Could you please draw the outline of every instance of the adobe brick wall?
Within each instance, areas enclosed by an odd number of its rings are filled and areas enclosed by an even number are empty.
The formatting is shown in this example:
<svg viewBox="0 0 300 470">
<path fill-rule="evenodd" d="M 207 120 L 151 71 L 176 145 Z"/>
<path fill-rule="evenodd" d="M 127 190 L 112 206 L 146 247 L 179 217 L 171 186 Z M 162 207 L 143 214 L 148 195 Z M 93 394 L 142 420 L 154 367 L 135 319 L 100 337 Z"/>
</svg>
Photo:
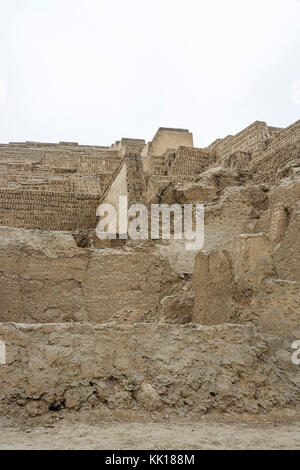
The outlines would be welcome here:
<svg viewBox="0 0 300 470">
<path fill-rule="evenodd" d="M 30 229 L 53 230 L 70 230 L 94 228 L 96 225 L 96 210 L 99 198 L 91 194 L 79 194 L 63 192 L 19 190 L 9 189 L 0 189 L 0 225 L 17 227 Z"/>
<path fill-rule="evenodd" d="M 267 143 L 265 150 L 262 155 L 252 160 L 250 168 L 254 175 L 254 180 L 258 182 L 276 181 L 280 175 L 278 173 L 279 171 L 284 169 L 285 166 L 300 158 L 300 150 L 299 146 L 300 136 L 300 120 L 299 120 L 276 135 Z"/>
<path fill-rule="evenodd" d="M 80 146 L 75 143 L 46 144 L 30 142 L 14 143 L 0 146 L 0 225 L 49 230 L 73 230 L 95 228 L 96 224 L 96 210 L 100 196 L 106 187 L 113 173 L 121 160 L 117 152 L 104 147 Z"/>
<path fill-rule="evenodd" d="M 234 136 L 230 135 L 222 139 L 218 139 L 208 146 L 208 149 L 214 150 L 218 159 L 224 159 L 230 156 L 236 151 L 243 151 L 251 153 L 253 156 L 260 155 L 265 149 L 267 139 L 271 137 L 272 133 L 265 122 L 256 121 L 252 124 Z"/>
<path fill-rule="evenodd" d="M 117 216 L 117 233 L 119 233 L 118 229 L 119 211 L 119 196 L 128 196 L 128 206 L 134 203 L 143 203 L 145 199 L 145 193 L 146 189 L 145 182 L 145 174 L 144 176 L 141 154 L 130 151 L 126 151 L 124 154 L 123 159 L 121 163 L 113 175 L 109 184 L 104 193 L 100 198 L 99 203 L 103 204 L 107 203 L 113 205 L 115 208 Z"/>
<path fill-rule="evenodd" d="M 57 144 L 29 142 L 4 144 L 0 145 L 0 224 L 19 227 L 58 230 L 94 229 L 96 221 L 95 212 L 98 201 L 117 202 L 119 195 L 128 195 L 129 203 L 150 201 L 162 187 L 171 182 L 190 182 L 202 172 L 217 165 L 248 171 L 250 180 L 256 183 L 275 182 L 280 178 L 291 173 L 299 158 L 300 120 L 285 129 L 269 126 L 264 122 L 256 121 L 238 134 L 217 140 L 208 147 L 203 149 L 193 147 L 192 134 L 184 129 L 176 129 L 160 128 L 152 141 L 146 145 L 143 139 L 122 139 L 109 147 L 79 145 L 73 142 L 61 142 Z M 127 167 L 120 176 L 122 165 Z"/>
</svg>

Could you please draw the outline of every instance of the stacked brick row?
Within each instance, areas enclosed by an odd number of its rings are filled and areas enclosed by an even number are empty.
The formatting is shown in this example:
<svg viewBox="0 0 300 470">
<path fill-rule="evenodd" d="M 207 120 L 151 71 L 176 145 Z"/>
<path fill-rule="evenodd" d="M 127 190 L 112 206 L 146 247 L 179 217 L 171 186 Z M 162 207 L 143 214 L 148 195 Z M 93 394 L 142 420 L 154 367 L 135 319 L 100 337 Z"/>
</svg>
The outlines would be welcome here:
<svg viewBox="0 0 300 470">
<path fill-rule="evenodd" d="M 187 147 L 179 147 L 175 153 L 175 157 L 171 163 L 168 172 L 168 176 L 173 176 L 179 177 L 184 175 L 188 177 L 192 175 L 196 176 L 198 174 L 204 171 L 210 167 L 214 163 L 215 159 L 214 152 L 209 150 Z"/>
<path fill-rule="evenodd" d="M 146 199 L 149 201 L 165 185 L 172 182 L 188 182 L 193 180 L 196 176 L 198 174 L 204 171 L 214 164 L 215 160 L 215 151 L 208 149 L 203 149 L 181 146 L 176 151 L 172 150 L 167 151 L 161 156 L 152 156 L 147 181 Z"/>
<path fill-rule="evenodd" d="M 54 192 L 48 191 L 36 191 L 0 189 L 0 225 L 12 226 L 32 229 L 55 230 L 70 230 L 94 228 L 96 223 L 96 209 L 98 205 L 98 197 L 90 195 Z"/>
<path fill-rule="evenodd" d="M 218 139 L 209 146 L 208 149 L 214 150 L 219 161 L 222 161 L 230 156 L 237 151 L 242 151 L 250 153 L 255 157 L 261 155 L 265 149 L 267 140 L 281 130 L 278 128 L 269 128 L 265 122 L 257 121 L 234 136 L 230 135 L 223 139 Z"/>
<path fill-rule="evenodd" d="M 33 229 L 56 230 L 79 230 L 95 228 L 96 224 L 96 210 L 100 196 L 120 162 L 118 152 L 105 147 L 79 146 L 75 143 L 45 144 L 28 142 L 24 143 L 14 143 L 0 146 L 0 225 L 6 225 Z"/>
<path fill-rule="evenodd" d="M 94 229 L 96 225 L 96 210 L 99 199 L 103 199 L 112 184 L 121 184 L 126 185 L 129 203 L 142 201 L 145 197 L 149 201 L 162 187 L 171 182 L 191 182 L 196 176 L 214 165 L 219 164 L 240 169 L 248 169 L 256 182 L 275 181 L 286 166 L 292 165 L 299 160 L 300 142 L 300 120 L 286 129 L 271 127 L 262 122 L 256 122 L 236 135 L 217 140 L 206 149 L 199 149 L 191 147 L 180 147 L 176 150 L 167 150 L 162 156 L 152 156 L 147 175 L 143 171 L 140 148 L 144 142 L 139 140 L 123 139 L 122 149 L 116 148 L 79 146 L 75 143 L 46 144 L 30 143 L 14 143 L 7 145 L 0 145 L 0 224 L 27 228 L 51 230 L 77 230 Z M 126 164 L 126 174 L 123 182 L 114 183 L 122 168 Z"/>
<path fill-rule="evenodd" d="M 165 175 L 167 171 L 166 163 L 165 159 L 165 155 L 161 155 L 163 156 L 152 156 L 151 159 L 150 163 L 149 172 L 152 175 Z"/>
<path fill-rule="evenodd" d="M 300 166 L 300 150 L 299 146 L 300 138 L 300 121 L 298 121 L 290 126 L 270 140 L 263 154 L 259 157 L 251 161 L 251 169 L 254 175 L 254 180 L 258 182 L 269 182 L 267 181 L 275 182 L 280 177 L 280 173 L 285 167 L 293 162 L 298 162 Z"/>
</svg>

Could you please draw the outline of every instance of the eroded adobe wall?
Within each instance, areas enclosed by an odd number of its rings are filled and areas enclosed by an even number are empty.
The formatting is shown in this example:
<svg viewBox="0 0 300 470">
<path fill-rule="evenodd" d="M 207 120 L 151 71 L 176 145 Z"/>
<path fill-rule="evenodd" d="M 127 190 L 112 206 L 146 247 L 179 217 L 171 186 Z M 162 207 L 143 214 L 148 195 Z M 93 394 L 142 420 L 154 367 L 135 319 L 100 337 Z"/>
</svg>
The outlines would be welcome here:
<svg viewBox="0 0 300 470">
<path fill-rule="evenodd" d="M 289 176 L 291 174 L 288 167 L 294 162 L 296 167 L 296 165 L 300 166 L 300 148 L 299 144 L 300 140 L 300 121 L 298 121 L 271 138 L 268 143 L 262 155 L 252 160 L 251 163 L 250 168 L 254 175 L 255 182 L 278 182 L 279 179 L 285 176 Z"/>
<path fill-rule="evenodd" d="M 215 152 L 207 149 L 195 148 L 181 146 L 174 152 L 167 151 L 163 156 L 152 156 L 147 177 L 146 199 L 151 200 L 159 191 L 164 186 L 175 181 L 179 183 L 191 181 L 204 171 L 214 164 L 215 160 Z"/>
<path fill-rule="evenodd" d="M 218 139 L 207 148 L 213 150 L 216 152 L 217 157 L 220 161 L 229 157 L 236 151 L 242 151 L 251 153 L 254 157 L 264 151 L 267 139 L 272 135 L 266 123 L 264 122 L 257 121 L 252 124 L 235 135 L 230 135 L 222 139 Z"/>
<path fill-rule="evenodd" d="M 0 145 L 0 224 L 10 226 L 54 230 L 75 230 L 91 228 L 95 228 L 97 202 L 101 194 L 106 187 L 114 171 L 121 161 L 117 152 L 101 147 L 79 146 L 73 143 L 49 144 L 27 143 Z"/>
<path fill-rule="evenodd" d="M 0 339 L 6 343 L 6 365 L 1 366 L 0 397 L 0 412 L 10 415 L 21 413 L 33 416 L 64 408 L 76 410 L 96 407 L 153 411 L 175 409 L 180 413 L 191 411 L 201 413 L 213 411 L 242 412 L 266 412 L 278 407 L 289 407 L 299 405 L 297 367 L 290 361 L 291 353 L 287 348 L 283 348 L 274 337 L 259 335 L 251 325 L 221 325 L 213 327 L 190 325 L 146 324 L 137 323 L 133 325 L 106 324 L 102 325 L 70 324 L 26 325 L 0 324 Z"/>
<path fill-rule="evenodd" d="M 79 146 L 56 144 L 34 144 L 25 143 L 23 144 L 16 144 L 0 145 L 0 163 L 2 171 L 1 176 L 11 176 L 15 175 L 16 179 L 15 183 L 22 182 L 20 170 L 26 173 L 29 179 L 31 173 L 32 178 L 38 175 L 42 175 L 51 177 L 55 174 L 65 173 L 66 180 L 70 174 L 75 174 L 96 176 L 104 172 L 113 172 L 120 160 L 118 152 L 106 148 L 100 147 Z M 4 184 L 8 178 L 2 178 L 0 183 Z"/>
<path fill-rule="evenodd" d="M 114 177 L 100 201 L 100 204 L 108 204 L 112 205 L 116 212 L 116 228 L 118 234 L 119 232 L 119 223 L 120 219 L 119 206 L 119 198 L 123 196 L 127 196 L 128 191 L 127 178 L 127 166 L 124 160 L 114 175 Z M 126 214 L 126 220 L 123 220 L 123 224 L 126 223 L 127 218 Z"/>
<path fill-rule="evenodd" d="M 96 210 L 98 206 L 99 197 L 88 194 L 79 194 L 63 192 L 40 191 L 0 189 L 0 225 L 31 229 L 50 230 L 82 230 L 96 227 Z"/>
<path fill-rule="evenodd" d="M 192 320 L 201 324 L 216 324 L 230 322 L 252 322 L 258 327 L 280 337 L 297 339 L 300 329 L 300 278 L 295 276 L 299 270 L 293 272 L 293 266 L 289 273 L 280 268 L 282 249 L 280 254 L 273 251 L 274 246 L 266 234 L 244 234 L 234 238 L 216 249 L 209 252 L 201 252 L 197 254 L 194 271 L 193 282 L 195 294 L 195 300 Z M 299 244 L 294 244 L 295 256 L 299 258 Z M 287 277 L 282 277 L 283 273 Z"/>
<path fill-rule="evenodd" d="M 215 161 L 214 152 L 207 150 L 199 148 L 193 148 L 181 146 L 176 150 L 174 158 L 167 159 L 166 164 L 168 168 L 168 175 L 173 176 L 178 178 L 190 175 L 196 176 L 210 167 Z"/>
<path fill-rule="evenodd" d="M 168 149 L 176 149 L 181 146 L 193 147 L 193 135 L 188 130 L 184 129 L 176 129 L 160 128 L 157 132 L 153 139 L 151 143 L 150 152 L 151 155 L 161 155 Z"/>
<path fill-rule="evenodd" d="M 251 176 L 251 180 L 257 183 L 276 183 L 282 178 L 293 174 L 293 168 L 299 167 L 300 151 L 300 120 L 285 129 L 269 127 L 264 123 L 260 122 L 256 122 L 239 133 L 234 136 L 229 136 L 224 139 L 219 139 L 207 148 L 215 152 L 218 164 L 225 166 L 248 171 Z"/>
<path fill-rule="evenodd" d="M 145 187 L 145 175 L 144 175 L 141 157 L 139 153 L 131 152 L 125 152 L 121 163 L 113 175 L 109 184 L 100 199 L 100 204 L 110 204 L 116 209 L 117 223 L 117 233 L 119 233 L 119 197 L 123 196 L 127 196 L 128 200 L 128 207 L 134 203 L 144 203 Z"/>
<path fill-rule="evenodd" d="M 155 166 L 155 160 L 162 156 L 165 161 L 165 154 L 171 150 L 175 151 L 179 146 L 184 146 L 192 148 L 194 147 L 193 140 L 193 135 L 186 129 L 159 128 L 154 137 L 152 141 L 145 145 L 141 153 L 142 157 L 143 164 L 143 168 L 146 173 L 153 173 L 153 166 Z"/>
<path fill-rule="evenodd" d="M 156 311 L 160 304 L 161 299 L 179 291 L 184 281 L 172 271 L 167 260 L 163 259 L 156 247 L 113 249 L 104 249 L 98 250 L 77 248 L 71 233 L 47 232 L 0 227 L 0 321 L 12 321 L 30 323 L 39 322 L 43 323 L 77 321 L 104 322 L 124 308 L 138 310 L 141 317 Z"/>
</svg>

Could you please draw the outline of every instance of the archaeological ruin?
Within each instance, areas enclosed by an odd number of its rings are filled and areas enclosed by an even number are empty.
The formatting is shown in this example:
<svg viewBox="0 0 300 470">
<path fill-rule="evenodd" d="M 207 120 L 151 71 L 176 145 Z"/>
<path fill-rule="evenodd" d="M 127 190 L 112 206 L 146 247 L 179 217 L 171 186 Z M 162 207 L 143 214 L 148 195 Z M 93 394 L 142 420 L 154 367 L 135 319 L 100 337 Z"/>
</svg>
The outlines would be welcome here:
<svg viewBox="0 0 300 470">
<path fill-rule="evenodd" d="M 159 128 L 151 142 L 140 139 L 123 138 L 109 147 L 81 145 L 74 142 L 47 143 L 15 142 L 0 145 L 0 339 L 5 345 L 6 358 L 0 369 L 0 413 L 36 416 L 61 410 L 79 410 L 99 408 L 141 410 L 147 412 L 171 410 L 178 413 L 219 411 L 265 413 L 274 409 L 297 409 L 300 404 L 300 365 L 292 361 L 293 344 L 300 336 L 300 120 L 286 128 L 279 128 L 257 121 L 237 134 L 219 138 L 206 148 L 194 148 L 192 133 L 185 129 Z M 128 203 L 159 204 L 205 204 L 205 242 L 200 251 L 186 251 L 183 240 L 143 240 L 117 239 L 99 240 L 96 234 L 97 208 L 102 202 L 118 205 L 119 196 L 128 196 Z"/>
</svg>

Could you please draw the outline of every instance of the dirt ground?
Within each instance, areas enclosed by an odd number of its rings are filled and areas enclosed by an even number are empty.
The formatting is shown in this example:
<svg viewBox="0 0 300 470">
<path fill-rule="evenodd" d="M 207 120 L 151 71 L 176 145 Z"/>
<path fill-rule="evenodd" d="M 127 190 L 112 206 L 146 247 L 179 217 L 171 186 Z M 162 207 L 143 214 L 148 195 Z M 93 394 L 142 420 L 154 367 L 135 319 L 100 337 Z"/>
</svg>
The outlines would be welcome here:
<svg viewBox="0 0 300 470">
<path fill-rule="evenodd" d="M 244 415 L 240 416 L 233 416 L 225 414 L 199 418 L 192 417 L 184 418 L 169 416 L 164 417 L 152 415 L 152 417 L 123 415 L 104 418 L 94 413 L 85 415 L 76 413 L 65 416 L 54 414 L 45 420 L 31 421 L 18 421 L 0 416 L 0 450 L 9 449 L 41 450 L 56 449 L 60 450 L 79 449 L 88 449 L 92 450 L 113 449 L 117 450 L 162 449 L 174 450 L 179 449 L 189 450 L 220 449 L 300 449 L 300 414 L 294 412 L 276 413 L 259 416 Z"/>
</svg>

